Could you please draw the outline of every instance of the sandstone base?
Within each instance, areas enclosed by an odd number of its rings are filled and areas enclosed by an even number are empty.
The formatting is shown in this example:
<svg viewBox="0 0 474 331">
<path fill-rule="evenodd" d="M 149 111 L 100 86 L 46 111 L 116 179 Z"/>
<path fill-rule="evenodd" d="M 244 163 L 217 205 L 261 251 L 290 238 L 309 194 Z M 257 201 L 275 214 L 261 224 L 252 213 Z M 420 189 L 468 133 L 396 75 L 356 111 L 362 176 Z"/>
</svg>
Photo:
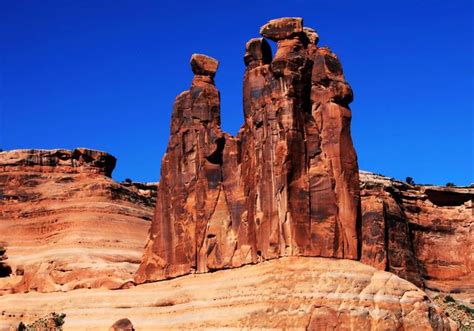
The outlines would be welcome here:
<svg viewBox="0 0 474 331">
<path fill-rule="evenodd" d="M 176 279 L 146 284 L 123 290 L 83 289 L 62 293 L 31 293 L 0 296 L 0 329 L 7 329 L 12 326 L 17 326 L 20 320 L 27 322 L 36 319 L 53 311 L 66 314 L 64 330 L 106 330 L 119 318 L 129 318 L 137 330 L 146 330 L 204 328 L 296 329 L 327 330 L 444 330 L 455 329 L 451 321 L 438 310 L 423 292 L 412 284 L 390 273 L 381 271 L 354 261 L 319 258 L 300 258 L 295 257 L 281 259 L 235 269 L 196 275 L 189 275 Z"/>
</svg>

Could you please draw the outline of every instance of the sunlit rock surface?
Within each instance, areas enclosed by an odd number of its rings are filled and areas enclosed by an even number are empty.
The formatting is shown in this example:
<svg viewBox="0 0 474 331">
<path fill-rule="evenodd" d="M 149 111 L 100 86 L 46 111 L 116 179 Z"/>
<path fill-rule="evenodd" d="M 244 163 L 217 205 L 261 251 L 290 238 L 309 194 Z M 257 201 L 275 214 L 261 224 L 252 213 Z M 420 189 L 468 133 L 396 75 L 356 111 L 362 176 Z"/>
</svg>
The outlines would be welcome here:
<svg viewBox="0 0 474 331">
<path fill-rule="evenodd" d="M 197 275 L 189 275 L 175 279 L 141 285 L 128 289 L 113 291 L 98 289 L 84 289 L 62 293 L 34 293 L 0 296 L 0 303 L 3 313 L 0 317 L 0 329 L 18 325 L 19 321 L 34 320 L 52 311 L 60 311 L 66 314 L 64 330 L 105 330 L 118 319 L 129 318 L 136 330 L 217 329 L 232 328 L 236 329 L 317 330 L 455 330 L 455 326 L 431 301 L 425 293 L 410 283 L 394 275 L 354 261 L 339 259 L 321 258 L 289 257 L 238 268 Z"/>
<path fill-rule="evenodd" d="M 201 54 L 194 54 L 190 60 L 194 76 L 190 89 L 180 94 L 175 101 L 171 123 L 171 135 L 162 164 L 158 197 L 153 222 L 143 260 L 135 278 L 138 283 L 169 278 L 194 272 L 202 272 L 245 265 L 285 256 L 316 256 L 355 259 L 359 258 L 359 240 L 357 227 L 360 222 L 360 209 L 358 167 L 350 132 L 352 90 L 344 78 L 339 60 L 328 48 L 318 48 L 317 44 L 319 37 L 313 29 L 303 28 L 302 18 L 283 18 L 271 21 L 261 29 L 262 36 L 278 42 L 278 48 L 273 60 L 268 42 L 263 38 L 254 38 L 247 43 L 244 58 L 246 66 L 243 85 L 244 123 L 237 136 L 233 137 L 220 129 L 220 95 L 214 83 L 214 76 L 218 67 L 217 60 Z"/>
<path fill-rule="evenodd" d="M 97 287 L 118 288 L 126 281 L 132 279 L 141 257 L 152 215 L 153 203 L 146 193 L 154 188 L 147 190 L 145 184 L 138 187 L 131 184 L 126 186 L 112 180 L 110 176 L 115 164 L 115 158 L 107 153 L 85 149 L 59 150 L 14 150 L 0 153 L 0 246 L 4 247 L 8 256 L 7 262 L 12 272 L 10 276 L 0 278 L 0 293 L 34 291 L 66 291 L 71 289 Z"/>
<path fill-rule="evenodd" d="M 474 188 L 466 187 L 444 187 L 420 185 L 414 185 L 366 172 L 361 172 L 362 220 L 362 251 L 361 262 L 372 265 L 380 269 L 389 271 L 416 284 L 429 290 L 451 293 L 469 303 L 474 304 L 474 234 L 474 212 L 473 208 Z"/>
</svg>

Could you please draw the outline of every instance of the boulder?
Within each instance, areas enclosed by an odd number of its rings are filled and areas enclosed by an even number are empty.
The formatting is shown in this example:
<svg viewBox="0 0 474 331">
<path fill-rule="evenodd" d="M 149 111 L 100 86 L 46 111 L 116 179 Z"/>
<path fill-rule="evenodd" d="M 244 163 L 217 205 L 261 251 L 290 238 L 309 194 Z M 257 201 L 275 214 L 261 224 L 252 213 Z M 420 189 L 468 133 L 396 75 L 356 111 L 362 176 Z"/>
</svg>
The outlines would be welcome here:
<svg viewBox="0 0 474 331">
<path fill-rule="evenodd" d="M 271 20 L 260 29 L 260 34 L 264 37 L 274 41 L 277 41 L 291 38 L 300 34 L 303 32 L 303 19 L 298 17 L 285 17 Z"/>
<path fill-rule="evenodd" d="M 117 321 L 110 327 L 109 331 L 133 331 L 135 330 L 132 323 L 129 319 L 125 318 L 124 318 Z"/>
<path fill-rule="evenodd" d="M 212 78 L 214 77 L 217 71 L 219 64 L 217 60 L 209 56 L 201 54 L 193 54 L 190 61 L 193 73 L 196 75 L 208 76 Z"/>
</svg>

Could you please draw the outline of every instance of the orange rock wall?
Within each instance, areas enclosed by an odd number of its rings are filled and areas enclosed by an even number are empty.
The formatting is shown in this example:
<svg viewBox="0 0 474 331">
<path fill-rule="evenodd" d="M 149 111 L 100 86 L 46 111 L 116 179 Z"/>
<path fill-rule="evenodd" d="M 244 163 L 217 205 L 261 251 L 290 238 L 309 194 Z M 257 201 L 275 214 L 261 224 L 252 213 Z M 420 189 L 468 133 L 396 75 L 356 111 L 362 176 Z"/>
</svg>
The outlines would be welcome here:
<svg viewBox="0 0 474 331">
<path fill-rule="evenodd" d="M 96 287 L 117 288 L 127 281 L 132 279 L 140 260 L 153 212 L 153 202 L 146 194 L 146 184 L 137 188 L 132 185 L 126 186 L 115 182 L 109 177 L 115 165 L 115 158 L 109 154 L 85 149 L 70 150 L 19 150 L 0 153 L 0 245 L 5 247 L 8 259 L 4 261 L 11 269 L 11 276 L 0 278 L 0 293 L 36 291 L 47 292 Z"/>
<path fill-rule="evenodd" d="M 389 271 L 420 286 L 434 291 L 449 292 L 471 298 L 474 293 L 474 246 L 474 223 L 473 210 L 474 188 L 461 188 L 412 185 L 370 173 L 361 172 L 362 222 L 362 247 L 361 262 L 374 266 L 379 269 Z"/>
</svg>

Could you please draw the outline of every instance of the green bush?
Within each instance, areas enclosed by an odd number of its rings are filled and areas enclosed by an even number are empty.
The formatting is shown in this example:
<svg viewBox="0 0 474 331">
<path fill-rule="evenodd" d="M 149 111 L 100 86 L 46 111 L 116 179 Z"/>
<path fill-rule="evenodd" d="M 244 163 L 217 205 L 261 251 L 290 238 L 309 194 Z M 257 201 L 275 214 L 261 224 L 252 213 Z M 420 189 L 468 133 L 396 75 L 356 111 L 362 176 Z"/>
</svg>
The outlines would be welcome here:
<svg viewBox="0 0 474 331">
<path fill-rule="evenodd" d="M 448 295 L 444 298 L 445 303 L 446 302 L 456 302 L 454 298 L 452 296 Z"/>
</svg>

